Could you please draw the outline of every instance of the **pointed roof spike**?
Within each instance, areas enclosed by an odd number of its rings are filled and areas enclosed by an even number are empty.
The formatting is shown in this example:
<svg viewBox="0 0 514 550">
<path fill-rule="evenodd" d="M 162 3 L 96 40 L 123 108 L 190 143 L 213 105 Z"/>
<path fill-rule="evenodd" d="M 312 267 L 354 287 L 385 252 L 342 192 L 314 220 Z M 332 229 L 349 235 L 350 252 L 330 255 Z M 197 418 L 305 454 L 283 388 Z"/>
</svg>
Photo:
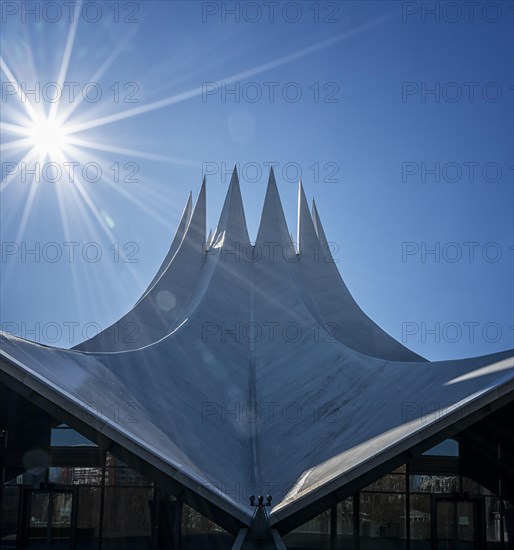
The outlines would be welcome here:
<svg viewBox="0 0 514 550">
<path fill-rule="evenodd" d="M 189 217 L 188 223 L 183 236 L 176 250 L 170 259 L 164 270 L 158 274 L 152 283 L 153 287 L 163 275 L 165 271 L 172 268 L 174 257 L 180 250 L 189 247 L 204 252 L 205 248 L 206 222 L 206 184 L 204 179 L 196 203 L 192 212 Z M 190 194 L 189 205 L 189 209 L 191 209 L 191 196 Z"/>
<path fill-rule="evenodd" d="M 191 217 L 192 211 L 192 191 L 189 191 L 188 198 L 181 217 L 177 231 L 182 230 L 182 238 L 186 229 Z"/>
<path fill-rule="evenodd" d="M 174 237 L 168 252 L 159 269 L 145 291 L 136 303 L 139 303 L 142 299 L 151 289 L 168 267 L 179 247 L 183 239 L 190 221 L 192 213 L 192 192 L 190 191 L 180 220 Z"/>
<path fill-rule="evenodd" d="M 287 245 L 291 243 L 290 235 L 282 206 L 272 166 L 269 173 L 267 189 L 258 232 L 256 243 L 275 243 L 279 238 L 279 244 L 283 246 Z"/>
<path fill-rule="evenodd" d="M 320 246 L 326 249 L 329 249 L 328 242 L 323 228 L 317 208 L 314 200 L 313 199 L 312 210 L 312 215 L 317 235 L 318 235 Z"/>
<path fill-rule="evenodd" d="M 315 230 L 319 237 L 318 226 L 318 220 L 317 211 L 314 197 L 312 200 L 312 202 L 311 213 Z"/>
<path fill-rule="evenodd" d="M 204 176 L 200 191 L 192 214 L 184 237 L 184 241 L 191 241 L 196 245 L 197 243 L 203 247 L 204 247 L 206 232 L 206 181 Z"/>
<path fill-rule="evenodd" d="M 231 182 L 230 182 L 232 185 L 232 180 L 234 180 L 238 185 L 239 183 L 238 170 L 237 166 L 237 162 L 234 163 L 233 171 L 231 177 Z"/>
<path fill-rule="evenodd" d="M 237 164 L 235 164 L 218 224 L 212 241 L 217 241 L 223 232 L 225 233 L 223 242 L 228 243 L 227 239 L 232 242 L 231 247 L 239 245 L 243 246 L 249 243 L 249 239 L 240 188 L 237 168 Z"/>
<path fill-rule="evenodd" d="M 297 238 L 300 255 L 303 251 L 306 251 L 319 244 L 318 237 L 309 209 L 301 179 L 300 178 L 298 193 L 298 217 Z"/>
</svg>

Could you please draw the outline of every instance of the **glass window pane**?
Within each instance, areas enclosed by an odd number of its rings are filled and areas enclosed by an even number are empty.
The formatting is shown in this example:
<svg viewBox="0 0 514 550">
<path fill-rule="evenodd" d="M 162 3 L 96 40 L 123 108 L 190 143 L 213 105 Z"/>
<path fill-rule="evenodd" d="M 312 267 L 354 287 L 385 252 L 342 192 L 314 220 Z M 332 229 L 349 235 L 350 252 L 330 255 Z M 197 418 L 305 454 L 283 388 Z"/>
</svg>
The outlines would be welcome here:
<svg viewBox="0 0 514 550">
<path fill-rule="evenodd" d="M 406 488 L 406 479 L 405 475 L 401 474 L 388 474 L 366 487 L 363 491 L 375 491 L 398 492 L 405 492 Z"/>
<path fill-rule="evenodd" d="M 226 532 L 222 528 L 192 508 L 186 505 L 183 505 L 182 520 L 182 524 L 183 532 L 192 531 L 215 532 Z"/>
<path fill-rule="evenodd" d="M 493 493 L 488 489 L 482 486 L 477 482 L 469 478 L 463 477 L 462 480 L 462 488 L 463 492 L 466 492 L 470 494 L 470 496 L 485 495 L 493 495 Z"/>
<path fill-rule="evenodd" d="M 352 535 L 353 533 L 353 497 L 350 497 L 338 503 L 337 508 L 337 534 Z"/>
<path fill-rule="evenodd" d="M 80 487 L 78 493 L 78 506 L 77 529 L 76 535 L 79 548 L 96 548 L 98 544 L 100 515 L 101 488 L 85 487 Z"/>
<path fill-rule="evenodd" d="M 51 505 L 49 516 L 52 531 L 51 535 L 53 539 L 68 539 L 70 535 L 73 498 L 72 493 L 58 493 L 60 492 L 54 493 L 50 493 Z"/>
<path fill-rule="evenodd" d="M 135 470 L 129 467 L 122 461 L 110 453 L 107 453 L 106 458 L 106 485 L 129 486 L 138 486 L 147 487 L 152 486 L 152 482 Z"/>
<path fill-rule="evenodd" d="M 409 480 L 410 492 L 433 493 L 446 493 L 459 492 L 460 490 L 459 476 L 441 476 L 419 475 L 410 475 Z"/>
<path fill-rule="evenodd" d="M 410 520 L 410 533 L 411 543 L 416 540 L 416 544 L 410 546 L 418 550 L 429 550 L 431 546 L 431 495 L 410 495 L 410 510 L 409 514 Z"/>
<path fill-rule="evenodd" d="M 388 548 L 405 548 L 406 526 L 405 499 L 405 495 L 401 494 L 395 494 L 373 493 L 360 493 L 360 521 L 361 539 L 372 538 L 377 538 L 388 539 Z M 362 544 L 366 544 L 364 540 Z"/>
<path fill-rule="evenodd" d="M 7 547 L 11 546 L 13 549 L 16 545 L 17 531 L 18 510 L 20 495 L 20 488 L 13 486 L 4 486 L 2 489 L 0 506 L 1 504 L 0 527 L 0 546 L 6 545 Z"/>
<path fill-rule="evenodd" d="M 111 454 L 111 453 L 107 452 L 106 455 L 106 466 L 109 467 L 127 467 L 127 464 L 126 464 L 120 459 Z"/>
<path fill-rule="evenodd" d="M 32 468 L 24 472 L 16 477 L 16 484 L 21 485 L 31 486 L 35 488 L 39 488 L 41 484 L 45 483 L 46 479 L 47 467 L 35 467 L 37 468 Z"/>
<path fill-rule="evenodd" d="M 300 526 L 290 533 L 283 537 L 283 541 L 288 548 L 294 548 L 298 547 L 307 548 L 325 548 L 330 542 L 330 531 L 331 511 L 328 509 L 309 521 Z"/>
<path fill-rule="evenodd" d="M 150 504 L 153 499 L 153 489 L 125 487 L 106 487 L 103 524 L 103 550 L 124 550 L 130 548 L 147 549 L 151 548 L 151 537 Z"/>
<path fill-rule="evenodd" d="M 59 447 L 64 446 L 96 446 L 96 444 L 86 438 L 79 433 L 74 430 L 70 428 L 64 427 L 59 427 L 51 430 L 51 436 L 50 445 Z"/>
<path fill-rule="evenodd" d="M 485 497 L 486 536 L 487 540 L 497 542 L 501 541 L 501 523 L 500 500 L 496 497 Z"/>
<path fill-rule="evenodd" d="M 235 538 L 219 526 L 192 508 L 184 504 L 182 508 L 182 542 L 184 548 L 206 548 L 208 547 L 231 550 L 234 542 Z"/>
<path fill-rule="evenodd" d="M 105 481 L 106 486 L 137 486 L 148 487 L 152 486 L 152 482 L 131 468 L 125 467 L 118 467 L 114 468 L 106 468 Z"/>
<path fill-rule="evenodd" d="M 447 439 L 433 447 L 424 453 L 424 455 L 441 456 L 459 456 L 459 447 L 458 442 L 452 439 Z"/>
<path fill-rule="evenodd" d="M 30 496 L 29 530 L 29 535 L 30 539 L 37 539 L 41 538 L 43 541 L 46 537 L 46 533 L 48 522 L 48 514 L 50 494 L 49 492 L 33 492 Z"/>
<path fill-rule="evenodd" d="M 321 533 L 326 534 L 330 533 L 330 510 L 326 510 L 314 518 L 305 523 L 301 526 L 296 529 L 295 532 L 310 533 Z"/>
<path fill-rule="evenodd" d="M 78 467 L 50 467 L 48 476 L 51 483 L 74 485 L 101 485 L 102 479 L 102 468 Z"/>
<path fill-rule="evenodd" d="M 66 492 L 35 490 L 30 493 L 29 508 L 28 534 L 29 545 L 32 543 L 45 545 L 57 542 L 61 543 L 65 545 L 69 544 L 73 499 L 72 492 Z"/>
<path fill-rule="evenodd" d="M 456 506 L 457 526 L 457 535 L 459 541 L 472 542 L 475 540 L 475 502 L 457 502 Z"/>
<path fill-rule="evenodd" d="M 456 525 L 455 520 L 455 501 L 439 501 L 437 504 L 436 515 L 437 513 L 437 541 L 441 547 L 446 546 L 448 549 L 450 545 L 455 544 L 456 535 L 455 532 Z"/>
</svg>

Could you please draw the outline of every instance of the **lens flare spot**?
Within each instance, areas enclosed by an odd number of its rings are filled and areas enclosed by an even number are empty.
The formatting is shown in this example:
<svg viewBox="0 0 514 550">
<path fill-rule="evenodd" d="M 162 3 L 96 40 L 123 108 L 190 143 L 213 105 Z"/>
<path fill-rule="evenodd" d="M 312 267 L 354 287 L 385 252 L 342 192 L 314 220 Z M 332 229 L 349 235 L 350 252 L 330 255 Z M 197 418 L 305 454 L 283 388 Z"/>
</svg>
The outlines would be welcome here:
<svg viewBox="0 0 514 550">
<path fill-rule="evenodd" d="M 169 311 L 175 307 L 176 303 L 176 298 L 171 292 L 167 290 L 163 290 L 158 293 L 156 297 L 156 302 L 159 308 L 165 311 Z"/>
<path fill-rule="evenodd" d="M 112 229 L 113 228 L 115 227 L 115 223 L 111 216 L 105 211 L 103 210 L 102 209 L 101 214 L 107 226 Z"/>
</svg>

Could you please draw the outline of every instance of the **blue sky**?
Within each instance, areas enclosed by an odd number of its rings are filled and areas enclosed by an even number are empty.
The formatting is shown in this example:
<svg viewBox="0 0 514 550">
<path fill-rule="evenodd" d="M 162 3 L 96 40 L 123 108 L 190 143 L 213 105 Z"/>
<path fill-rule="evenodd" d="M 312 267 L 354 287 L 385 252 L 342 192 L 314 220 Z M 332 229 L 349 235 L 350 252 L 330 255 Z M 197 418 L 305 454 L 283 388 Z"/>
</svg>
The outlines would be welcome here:
<svg viewBox="0 0 514 550">
<path fill-rule="evenodd" d="M 513 37 L 513 2 L 479 2 L 472 13 L 454 3 L 378 2 L 280 2 L 271 21 L 266 4 L 241 2 L 142 2 L 78 3 L 71 19 L 66 3 L 57 3 L 2 2 L 2 63 L 1 328 L 34 340 L 69 347 L 120 317 L 136 301 L 164 259 L 190 189 L 196 198 L 203 172 L 208 171 L 208 224 L 215 228 L 233 164 L 237 160 L 250 235 L 255 238 L 267 180 L 267 165 L 273 163 L 290 231 L 296 233 L 297 175 L 301 172 L 307 196 L 315 198 L 329 240 L 337 246 L 336 260 L 348 287 L 364 311 L 392 335 L 429 359 L 456 358 L 485 354 L 513 347 Z M 62 90 L 56 117 L 74 109 L 62 126 L 77 141 L 44 151 L 34 135 L 12 131 L 31 126 L 27 103 L 17 92 L 26 90 L 40 121 L 50 114 L 54 90 Z M 71 184 L 65 172 L 55 183 L 45 165 L 77 161 Z M 40 153 L 41 182 L 20 168 L 33 169 Z M 99 166 L 102 179 L 93 180 Z"/>
</svg>

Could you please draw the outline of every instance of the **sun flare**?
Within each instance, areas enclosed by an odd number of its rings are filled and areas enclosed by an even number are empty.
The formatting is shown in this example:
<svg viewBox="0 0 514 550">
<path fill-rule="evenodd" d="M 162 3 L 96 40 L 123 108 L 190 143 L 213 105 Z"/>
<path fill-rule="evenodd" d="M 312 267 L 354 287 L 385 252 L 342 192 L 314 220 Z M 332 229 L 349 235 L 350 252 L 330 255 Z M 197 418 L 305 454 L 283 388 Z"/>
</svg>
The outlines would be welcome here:
<svg viewBox="0 0 514 550">
<path fill-rule="evenodd" d="M 61 124 L 58 120 L 41 117 L 31 124 L 28 129 L 29 133 L 29 139 L 38 157 L 52 157 L 61 156 L 69 143 L 69 140 L 65 125 Z"/>
</svg>

